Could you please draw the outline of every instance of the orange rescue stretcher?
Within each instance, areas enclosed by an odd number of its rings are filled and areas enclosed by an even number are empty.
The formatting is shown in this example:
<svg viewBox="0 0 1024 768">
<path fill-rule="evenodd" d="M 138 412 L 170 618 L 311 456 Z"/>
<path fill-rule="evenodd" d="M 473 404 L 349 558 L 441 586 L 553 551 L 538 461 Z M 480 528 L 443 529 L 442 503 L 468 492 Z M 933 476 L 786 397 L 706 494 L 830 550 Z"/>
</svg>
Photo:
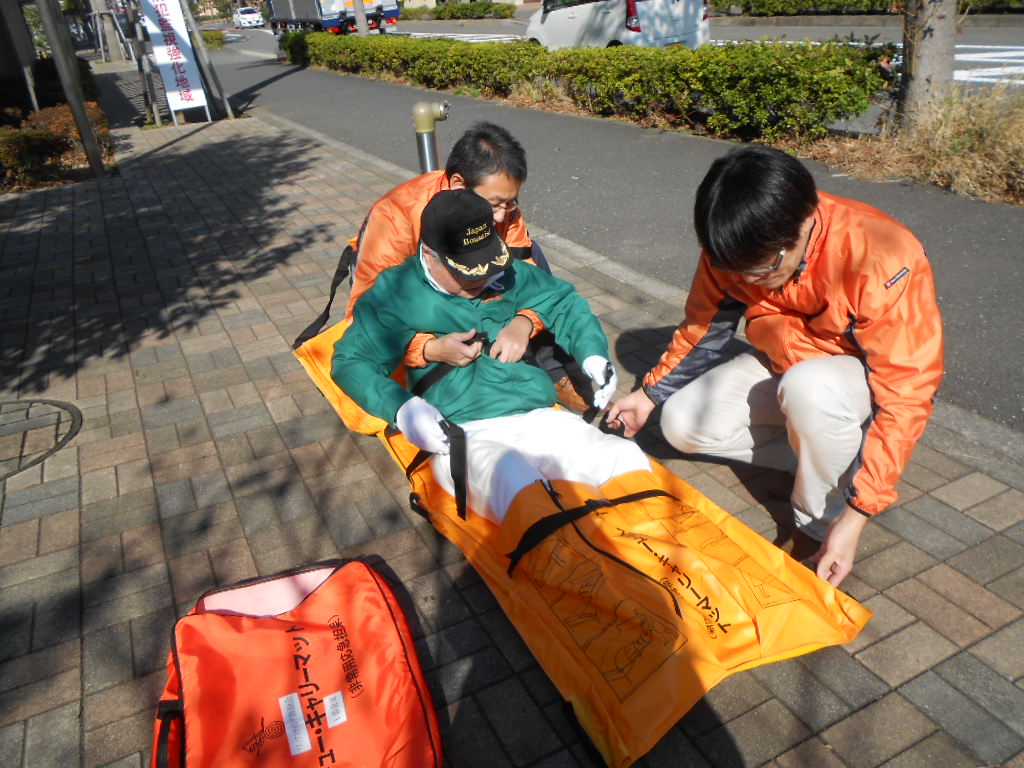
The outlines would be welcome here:
<svg viewBox="0 0 1024 768">
<path fill-rule="evenodd" d="M 626 473 L 597 488 L 553 479 L 562 511 L 553 516 L 552 496 L 539 484 L 523 489 L 501 527 L 470 511 L 463 520 L 456 511 L 456 500 L 437 483 L 429 462 L 416 462 L 419 449 L 364 412 L 337 387 L 330 374 L 334 345 L 346 328 L 344 321 L 305 341 L 294 353 L 349 428 L 379 437 L 410 480 L 412 505 L 427 515 L 437 530 L 457 546 L 483 578 L 609 767 L 628 767 L 651 749 L 704 694 L 729 674 L 852 640 L 872 615 L 869 610 L 798 563 L 652 459 L 651 463 L 659 488 L 650 489 L 650 473 Z"/>
</svg>

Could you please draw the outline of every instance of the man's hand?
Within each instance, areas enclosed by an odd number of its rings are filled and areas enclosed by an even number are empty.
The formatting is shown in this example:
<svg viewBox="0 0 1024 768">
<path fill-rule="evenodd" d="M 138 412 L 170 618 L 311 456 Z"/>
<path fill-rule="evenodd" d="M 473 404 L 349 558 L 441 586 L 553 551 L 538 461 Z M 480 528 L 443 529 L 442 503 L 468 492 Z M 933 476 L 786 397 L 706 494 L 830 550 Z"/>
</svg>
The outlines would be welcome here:
<svg viewBox="0 0 1024 768">
<path fill-rule="evenodd" d="M 817 575 L 837 588 L 853 568 L 860 536 L 868 521 L 867 517 L 848 506 L 831 524 L 820 549 L 809 559 L 817 565 Z"/>
<path fill-rule="evenodd" d="M 624 436 L 633 437 L 644 425 L 655 407 L 655 403 L 651 400 L 641 388 L 621 398 L 614 403 L 609 410 L 607 421 L 610 425 L 621 424 L 625 427 Z"/>
<path fill-rule="evenodd" d="M 498 360 L 503 363 L 514 362 L 521 360 L 527 348 L 533 328 L 533 323 L 526 317 L 517 314 L 507 326 L 500 331 L 491 346 L 489 356 Z"/>
<path fill-rule="evenodd" d="M 476 334 L 476 328 L 463 332 L 453 332 L 427 342 L 423 349 L 424 358 L 429 362 L 434 363 L 438 362 L 445 363 L 458 367 L 462 367 L 476 360 L 482 352 L 483 344 L 479 341 L 468 343 Z"/>
</svg>

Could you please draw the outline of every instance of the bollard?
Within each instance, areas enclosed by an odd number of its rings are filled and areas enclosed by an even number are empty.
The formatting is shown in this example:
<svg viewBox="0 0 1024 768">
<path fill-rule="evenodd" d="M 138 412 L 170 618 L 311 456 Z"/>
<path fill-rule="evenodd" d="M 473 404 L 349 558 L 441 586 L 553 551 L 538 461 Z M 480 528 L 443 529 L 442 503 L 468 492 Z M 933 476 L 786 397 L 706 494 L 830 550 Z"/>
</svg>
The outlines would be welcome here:
<svg viewBox="0 0 1024 768">
<path fill-rule="evenodd" d="M 413 120 L 417 137 L 417 143 L 420 171 L 424 173 L 438 169 L 438 152 L 435 128 L 436 122 L 444 120 L 448 117 L 449 106 L 448 102 L 439 103 L 435 102 L 419 102 L 414 105 L 412 112 Z"/>
</svg>

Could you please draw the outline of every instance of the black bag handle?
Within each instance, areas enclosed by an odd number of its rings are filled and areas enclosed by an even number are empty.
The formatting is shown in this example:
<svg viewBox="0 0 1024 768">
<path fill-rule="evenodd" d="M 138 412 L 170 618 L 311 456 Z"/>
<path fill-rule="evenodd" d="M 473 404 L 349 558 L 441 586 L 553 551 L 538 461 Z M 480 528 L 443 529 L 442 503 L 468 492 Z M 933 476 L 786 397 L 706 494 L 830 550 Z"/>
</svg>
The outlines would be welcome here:
<svg viewBox="0 0 1024 768">
<path fill-rule="evenodd" d="M 184 715 L 181 700 L 165 700 L 159 702 L 157 715 L 160 722 L 157 743 L 157 768 L 170 768 L 169 743 L 170 732 L 173 720 L 179 720 L 184 727 Z M 184 731 L 182 732 L 181 751 L 177 764 L 179 766 L 185 766 Z"/>
</svg>

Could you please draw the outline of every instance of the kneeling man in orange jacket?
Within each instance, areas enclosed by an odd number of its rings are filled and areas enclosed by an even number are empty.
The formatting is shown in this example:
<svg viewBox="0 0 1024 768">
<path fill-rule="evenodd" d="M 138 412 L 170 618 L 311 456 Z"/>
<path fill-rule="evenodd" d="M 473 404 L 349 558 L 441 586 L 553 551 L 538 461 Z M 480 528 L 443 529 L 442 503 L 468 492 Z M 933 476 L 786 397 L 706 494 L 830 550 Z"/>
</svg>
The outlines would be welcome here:
<svg viewBox="0 0 1024 768">
<path fill-rule="evenodd" d="M 796 476 L 791 500 L 796 530 L 820 544 L 812 557 L 819 576 L 837 585 L 851 572 L 861 534 L 868 520 L 897 500 L 896 485 L 925 426 L 943 373 L 942 329 L 932 271 L 919 240 L 899 222 L 867 205 L 818 191 L 810 173 L 797 158 L 763 146 L 743 146 L 714 162 L 698 190 L 693 220 L 702 252 L 680 326 L 656 366 L 645 377 L 641 388 L 613 403 L 608 421 L 624 426 L 627 437 L 640 431 L 657 405 L 662 405 L 661 428 L 667 441 L 680 451 L 732 459 L 790 471 Z M 741 318 L 752 350 L 737 354 L 733 340 Z"/>
</svg>

